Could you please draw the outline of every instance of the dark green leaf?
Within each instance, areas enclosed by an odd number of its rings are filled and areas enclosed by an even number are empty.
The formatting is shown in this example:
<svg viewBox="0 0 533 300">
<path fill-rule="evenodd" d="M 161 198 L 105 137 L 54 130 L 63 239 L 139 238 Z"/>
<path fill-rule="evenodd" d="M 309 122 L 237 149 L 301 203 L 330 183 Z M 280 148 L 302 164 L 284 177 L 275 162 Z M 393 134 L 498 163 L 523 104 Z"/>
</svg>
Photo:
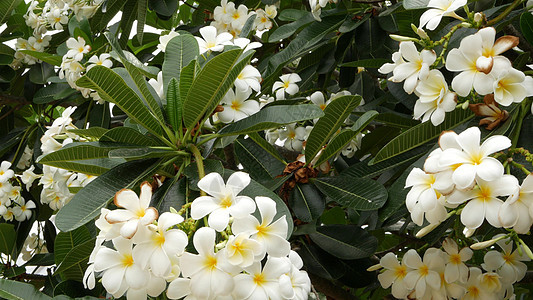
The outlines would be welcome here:
<svg viewBox="0 0 533 300">
<path fill-rule="evenodd" d="M 88 263 L 89 257 L 94 247 L 95 243 L 95 238 L 81 243 L 76 244 L 67 254 L 64 258 L 61 263 L 55 271 L 55 274 L 61 273 L 63 278 L 70 280 L 82 281 L 84 273 Z"/>
<path fill-rule="evenodd" d="M 374 254 L 378 244 L 376 238 L 356 225 L 328 225 L 324 226 L 318 227 L 316 233 L 310 234 L 310 237 L 316 244 L 329 253 L 341 259 L 355 259 L 368 257 Z"/>
<path fill-rule="evenodd" d="M 289 199 L 289 205 L 292 210 L 297 218 L 304 222 L 310 222 L 317 219 L 321 215 L 323 211 L 326 203 L 316 188 L 311 184 L 297 184 L 293 190 Z"/>
<path fill-rule="evenodd" d="M 520 27 L 524 36 L 531 46 L 532 44 L 533 46 L 533 14 L 530 12 L 525 11 L 521 16 L 520 19 Z"/>
<path fill-rule="evenodd" d="M 260 146 L 251 139 L 237 139 L 234 144 L 235 148 L 235 153 L 240 162 L 243 166 L 245 171 L 248 172 L 253 179 L 261 182 L 263 181 L 272 179 L 279 175 L 283 172 L 285 165 L 276 158 L 272 156 Z"/>
<path fill-rule="evenodd" d="M 11 255 L 13 251 L 15 245 L 16 237 L 17 236 L 15 232 L 14 226 L 11 224 L 3 223 L 1 224 L 0 225 L 0 253 L 6 254 L 7 255 Z"/>
<path fill-rule="evenodd" d="M 138 131 L 132 128 L 126 127 L 118 127 L 110 130 L 103 135 L 100 139 L 101 142 L 109 142 L 126 143 L 134 145 L 148 146 L 152 146 L 161 145 L 159 141 L 148 137 L 144 135 Z"/>
<path fill-rule="evenodd" d="M 57 265 L 61 264 L 61 263 L 67 255 L 74 247 L 87 241 L 91 240 L 92 237 L 87 227 L 84 226 L 70 232 L 62 232 L 58 233 L 55 242 L 54 253 L 55 257 L 55 261 Z"/>
<path fill-rule="evenodd" d="M 166 47 L 164 57 L 164 61 L 162 66 L 164 89 L 166 91 L 171 78 L 175 78 L 180 83 L 180 75 L 183 68 L 191 63 L 199 54 L 199 47 L 197 42 L 193 36 L 189 34 L 182 34 L 175 37 L 170 40 Z"/>
<path fill-rule="evenodd" d="M 50 54 L 43 52 L 34 51 L 30 50 L 18 50 L 21 52 L 39 59 L 49 64 L 56 66 L 60 66 L 62 62 L 62 57 L 58 55 Z"/>
<path fill-rule="evenodd" d="M 7 300 L 51 300 L 52 298 L 38 291 L 32 284 L 15 281 L 0 278 L 0 297 Z"/>
<path fill-rule="evenodd" d="M 316 178 L 313 182 L 318 188 L 323 193 L 331 200 L 336 202 L 344 206 L 358 210 L 374 210 L 382 207 L 387 199 L 387 190 L 380 184 L 376 181 L 364 178 L 356 178 L 350 177 L 338 176 L 336 177 L 330 177 Z"/>
<path fill-rule="evenodd" d="M 110 130 L 100 127 L 91 127 L 87 129 L 69 129 L 68 131 L 84 137 L 93 138 L 101 138 L 104 134 L 108 132 Z"/>
<path fill-rule="evenodd" d="M 23 0 L 2 0 L 2 2 L 0 2 L 0 24 L 4 24 L 11 15 L 13 9 L 19 5 L 19 3 Z"/>
<path fill-rule="evenodd" d="M 166 110 L 169 121 L 174 130 L 179 131 L 181 130 L 182 116 L 182 106 L 179 88 L 179 83 L 176 78 L 172 78 L 169 83 L 166 95 L 167 103 Z"/>
<path fill-rule="evenodd" d="M 70 86 L 68 84 L 58 83 L 54 83 L 50 85 L 39 89 L 35 94 L 33 98 L 33 102 L 37 104 L 43 104 L 51 102 L 55 100 L 55 96 L 59 93 L 66 90 L 71 90 Z"/>
<path fill-rule="evenodd" d="M 414 9 L 427 8 L 429 1 L 430 0 L 404 0 L 403 3 L 404 8 L 408 10 L 410 9 Z"/>
<path fill-rule="evenodd" d="M 379 58 L 375 59 L 369 59 L 354 61 L 346 63 L 341 64 L 338 66 L 347 67 L 356 67 L 375 68 L 379 68 L 384 64 L 389 62 L 390 60 L 386 59 Z"/>
<path fill-rule="evenodd" d="M 344 267 L 341 261 L 327 252 L 319 248 L 313 244 L 304 243 L 298 251 L 298 253 L 301 257 L 303 261 L 307 271 L 311 273 L 330 280 L 338 279 L 344 275 L 345 271 Z"/>
</svg>

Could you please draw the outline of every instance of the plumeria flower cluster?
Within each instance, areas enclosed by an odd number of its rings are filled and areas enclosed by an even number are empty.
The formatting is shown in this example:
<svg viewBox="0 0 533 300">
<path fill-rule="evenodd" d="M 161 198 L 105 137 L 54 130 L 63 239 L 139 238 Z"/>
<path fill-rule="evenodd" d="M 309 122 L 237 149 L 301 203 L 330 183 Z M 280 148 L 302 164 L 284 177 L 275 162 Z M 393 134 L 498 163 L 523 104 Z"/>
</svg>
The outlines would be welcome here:
<svg viewBox="0 0 533 300">
<path fill-rule="evenodd" d="M 2 161 L 0 165 L 0 216 L 6 221 L 11 221 L 15 220 L 21 222 L 31 218 L 33 211 L 31 211 L 37 207 L 32 200 L 26 201 L 21 194 L 21 190 L 20 181 L 17 177 L 13 169 L 11 169 L 12 165 L 10 161 Z"/>
<path fill-rule="evenodd" d="M 435 127 L 445 120 L 445 113 L 453 111 L 456 107 L 457 96 L 466 97 L 471 94 L 472 90 L 479 96 L 493 95 L 495 103 L 506 106 L 523 101 L 527 97 L 533 95 L 533 78 L 514 68 L 508 58 L 501 54 L 518 45 L 518 37 L 504 35 L 496 40 L 496 30 L 492 27 L 486 27 L 473 34 L 462 39 L 459 47 L 449 50 L 444 65 L 448 71 L 457 72 L 451 83 L 451 90 L 442 73 L 436 67 L 441 58 L 443 60 L 444 50 L 438 58 L 433 49 L 425 49 L 418 51 L 413 38 L 401 37 L 395 37 L 400 40 L 399 51 L 392 54 L 392 63 L 386 63 L 378 71 L 383 74 L 392 74 L 388 80 L 399 83 L 403 81 L 403 88 L 407 94 L 415 93 L 419 98 L 415 103 L 414 112 L 414 119 L 420 119 L 424 122 L 430 120 Z M 435 29 L 443 16 L 450 16 L 463 20 L 453 11 L 467 3 L 462 0 L 432 0 L 429 4 L 430 9 L 423 14 L 420 21 L 420 28 L 415 30 L 427 43 L 430 39 L 421 28 L 425 26 L 431 30 Z"/>
<path fill-rule="evenodd" d="M 532 181 L 529 175 L 520 187 L 517 178 L 512 175 L 504 174 L 504 168 L 501 162 L 490 155 L 500 151 L 505 150 L 511 146 L 511 141 L 505 136 L 495 135 L 488 138 L 480 145 L 481 132 L 478 127 L 471 127 L 459 134 L 451 131 L 442 133 L 438 141 L 440 147 L 431 152 L 424 165 L 424 170 L 415 167 L 409 175 L 406 181 L 406 186 L 411 188 L 406 199 L 406 204 L 413 220 L 418 226 L 422 225 L 425 219 L 431 224 L 438 224 L 447 218 L 447 208 L 459 208 L 462 223 L 470 232 L 481 226 L 485 219 L 492 226 L 496 228 L 512 228 L 519 233 L 527 233 L 533 223 L 533 214 L 529 214 L 532 203 L 530 195 Z"/>
<path fill-rule="evenodd" d="M 35 167 L 31 165 L 30 169 L 24 171 L 21 179 L 26 186 L 28 191 L 35 180 L 39 179 L 38 183 L 43 187 L 41 193 L 41 203 L 49 205 L 53 210 L 57 210 L 64 206 L 74 195 L 68 188 L 83 187 L 96 178 L 96 176 L 73 172 L 60 168 L 44 165 L 42 169 L 43 174 L 38 174 L 34 173 Z M 87 140 L 69 130 L 78 128 L 72 122 L 71 114 L 75 111 L 75 107 L 68 107 L 63 111 L 62 116 L 56 119 L 47 129 L 41 138 L 41 150 L 44 155 L 59 150 L 66 145 L 75 141 L 83 142 Z"/>
<path fill-rule="evenodd" d="M 173 210 L 160 214 L 156 209 L 149 206 L 152 195 L 152 186 L 147 182 L 142 184 L 139 197 L 133 190 L 123 189 L 116 194 L 114 204 L 119 208 L 114 210 L 103 209 L 96 225 L 100 230 L 84 278 L 84 284 L 89 288 L 94 289 L 98 275 L 106 291 L 118 298 L 125 294 L 128 299 L 145 299 L 147 295 L 155 297 L 166 291 L 166 296 L 171 299 L 275 299 L 307 299 L 310 291 L 310 281 L 306 272 L 301 270 L 303 262 L 296 252 L 292 251 L 287 240 L 288 224 L 284 216 L 276 219 L 276 202 L 268 197 L 251 197 L 239 195 L 250 182 L 249 174 L 235 171 L 226 181 L 217 173 L 210 173 L 198 182 L 198 187 L 208 195 L 197 198 L 179 212 Z M 179 214 L 185 212 L 189 205 L 191 219 L 185 219 Z M 191 235 L 195 253 L 188 252 L 188 242 Z M 196 229 L 197 223 L 207 218 L 206 226 Z M 252 214 L 258 208 L 257 216 Z"/>
<path fill-rule="evenodd" d="M 210 25 L 216 28 L 218 33 L 229 33 L 235 38 L 239 36 L 247 20 L 255 14 L 254 25 L 254 30 L 258 31 L 269 30 L 272 26 L 272 20 L 277 16 L 277 9 L 275 5 L 266 5 L 265 9 L 259 8 L 254 12 L 249 10 L 244 4 L 240 4 L 237 8 L 233 2 L 229 2 L 226 0 L 222 0 L 220 6 L 215 7 L 213 14 L 213 18 L 214 20 Z"/>
<path fill-rule="evenodd" d="M 469 267 L 466 263 L 472 260 L 474 252 L 468 246 L 460 249 L 455 241 L 447 237 L 442 244 L 443 250 L 435 248 L 428 248 L 422 257 L 413 249 L 407 250 L 400 262 L 394 253 L 388 253 L 381 258 L 379 266 L 385 269 L 377 277 L 383 288 L 391 287 L 392 295 L 400 299 L 469 299 L 474 300 L 495 299 L 509 299 L 513 297 L 513 289 L 512 284 L 522 279 L 527 268 L 523 262 L 529 259 L 519 255 L 517 250 L 511 253 L 512 244 L 506 244 L 504 240 L 499 241 L 503 251 L 492 250 L 487 252 L 484 257 L 484 262 L 481 269 L 477 267 Z"/>
<path fill-rule="evenodd" d="M 328 3 L 336 3 L 339 1 L 337 0 L 309 0 L 309 5 L 311 9 L 311 12 L 316 21 L 321 21 L 320 14 L 321 16 L 321 9 L 325 7 Z"/>
</svg>

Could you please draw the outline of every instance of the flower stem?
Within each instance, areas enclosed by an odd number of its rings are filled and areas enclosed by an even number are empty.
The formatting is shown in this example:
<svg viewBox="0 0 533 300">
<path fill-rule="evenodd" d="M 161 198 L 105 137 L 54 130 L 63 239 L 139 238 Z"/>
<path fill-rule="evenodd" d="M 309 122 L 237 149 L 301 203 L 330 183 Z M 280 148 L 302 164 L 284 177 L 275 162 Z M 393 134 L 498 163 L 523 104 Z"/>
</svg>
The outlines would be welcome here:
<svg viewBox="0 0 533 300">
<path fill-rule="evenodd" d="M 502 20 L 511 13 L 514 9 L 515 8 L 525 0 L 515 0 L 512 4 L 505 9 L 502 13 L 493 19 L 487 22 L 487 26 L 491 26 Z"/>
<path fill-rule="evenodd" d="M 199 150 L 194 144 L 190 144 L 189 146 L 189 150 L 191 151 L 195 159 L 197 165 L 199 177 L 199 179 L 202 179 L 205 175 L 204 165 L 203 162 L 203 158 Z M 200 194 L 202 195 L 200 196 L 204 196 L 206 195 L 205 191 L 203 191 L 201 190 Z"/>
</svg>

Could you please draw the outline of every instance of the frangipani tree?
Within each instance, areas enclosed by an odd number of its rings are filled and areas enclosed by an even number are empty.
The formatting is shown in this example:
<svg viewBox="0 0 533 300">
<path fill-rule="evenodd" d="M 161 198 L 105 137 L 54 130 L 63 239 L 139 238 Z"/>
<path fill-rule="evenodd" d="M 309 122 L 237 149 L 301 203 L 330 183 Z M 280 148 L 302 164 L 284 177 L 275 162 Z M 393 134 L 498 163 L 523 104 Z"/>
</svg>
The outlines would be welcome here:
<svg viewBox="0 0 533 300">
<path fill-rule="evenodd" d="M 531 118 L 533 21 L 531 1 L 459 1 L 296 1 L 50 0 L 29 1 L 7 0 L 0 3 L 0 238 L 0 296 L 7 299 L 86 299 L 105 298 L 146 299 L 469 299 L 527 299 L 533 294 L 531 280 L 532 239 L 529 234 L 533 223 Z"/>
</svg>

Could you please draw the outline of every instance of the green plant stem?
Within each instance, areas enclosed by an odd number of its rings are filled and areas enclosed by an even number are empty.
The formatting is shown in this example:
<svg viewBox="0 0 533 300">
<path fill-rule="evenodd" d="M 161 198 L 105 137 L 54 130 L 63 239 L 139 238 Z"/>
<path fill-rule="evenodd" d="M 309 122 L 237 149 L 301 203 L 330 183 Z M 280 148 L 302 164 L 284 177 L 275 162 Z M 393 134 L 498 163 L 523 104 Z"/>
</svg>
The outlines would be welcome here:
<svg viewBox="0 0 533 300">
<path fill-rule="evenodd" d="M 525 166 L 514 161 L 511 161 L 511 164 L 515 167 L 519 169 L 527 175 L 529 175 L 531 172 L 525 168 Z"/>
<path fill-rule="evenodd" d="M 444 64 L 444 54 L 446 53 L 449 42 L 451 37 L 458 29 L 463 27 L 462 23 L 459 24 L 451 28 L 450 32 L 443 36 L 440 40 L 433 43 L 433 47 L 437 46 L 442 44 L 443 48 L 440 54 L 435 61 L 431 67 L 435 67 L 440 63 L 441 59 Z"/>
<path fill-rule="evenodd" d="M 491 26 L 502 20 L 511 13 L 514 9 L 515 8 L 523 2 L 525 0 L 516 0 L 499 15 L 493 19 L 487 22 L 487 26 Z"/>
<path fill-rule="evenodd" d="M 35 129 L 36 128 L 34 128 L 37 123 L 34 123 L 34 124 L 27 128 L 18 146 L 14 156 L 11 162 L 11 164 L 13 164 L 17 157 L 20 151 L 26 137 L 27 136 L 31 135 Z"/>
<path fill-rule="evenodd" d="M 215 134 L 210 134 L 202 135 L 203 139 L 195 144 L 198 146 L 200 146 L 213 139 L 219 137 L 219 135 L 214 133 Z"/>
<path fill-rule="evenodd" d="M 204 165 L 203 162 L 203 158 L 199 150 L 194 144 L 190 144 L 189 147 L 189 149 L 192 153 L 195 159 L 197 165 L 199 177 L 199 179 L 202 179 L 205 175 Z M 206 196 L 206 192 L 201 190 L 200 194 L 202 195 L 200 196 Z"/>
</svg>

